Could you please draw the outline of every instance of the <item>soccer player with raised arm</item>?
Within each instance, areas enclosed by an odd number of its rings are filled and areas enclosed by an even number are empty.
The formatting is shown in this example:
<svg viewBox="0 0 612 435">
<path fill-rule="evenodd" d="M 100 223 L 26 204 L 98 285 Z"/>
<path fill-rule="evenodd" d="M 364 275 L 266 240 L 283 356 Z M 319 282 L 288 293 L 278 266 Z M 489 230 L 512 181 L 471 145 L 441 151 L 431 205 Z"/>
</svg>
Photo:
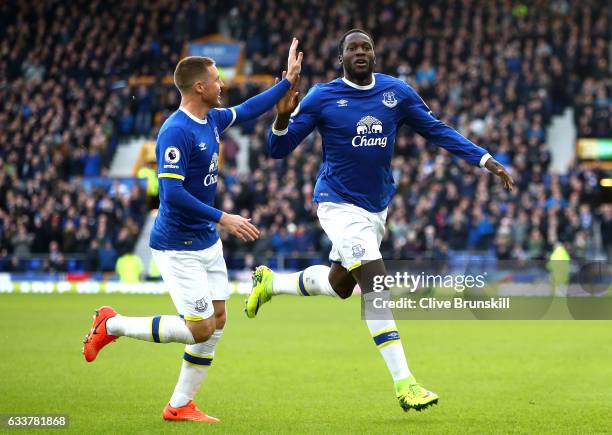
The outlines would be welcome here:
<svg viewBox="0 0 612 435">
<path fill-rule="evenodd" d="M 253 275 L 253 289 L 246 303 L 247 317 L 255 317 L 259 309 L 275 295 L 286 294 L 306 296 L 323 295 L 345 299 L 351 295 L 356 284 L 366 293 L 373 291 L 373 277 L 386 275 L 386 271 L 379 248 L 384 234 L 387 209 L 395 189 L 391 166 L 395 137 L 399 126 L 406 124 L 432 142 L 475 166 L 484 167 L 501 178 L 506 189 L 512 189 L 513 181 L 505 169 L 482 148 L 474 144 L 436 118 L 413 88 L 401 80 L 384 74 L 374 74 L 375 57 L 372 38 L 363 30 L 353 29 L 343 36 L 339 45 L 339 59 L 345 75 L 328 83 L 315 85 L 298 105 L 297 93 L 294 88 L 276 105 L 277 115 L 268 138 L 268 151 L 272 158 L 281 159 L 290 153 L 316 128 L 322 136 L 323 160 L 314 191 L 314 201 L 319 204 L 317 213 L 321 226 L 332 242 L 330 257 L 331 268 L 323 265 L 312 266 L 298 273 L 288 274 L 275 273 L 265 266 L 258 266 Z M 404 411 L 411 409 L 420 410 L 438 402 L 438 396 L 419 385 L 408 366 L 396 324 L 391 315 L 389 320 L 365 320 L 370 332 L 393 378 L 396 396 Z"/>
<path fill-rule="evenodd" d="M 93 361 L 103 347 L 122 336 L 158 343 L 178 342 L 186 344 L 179 378 L 171 398 L 163 412 L 164 420 L 190 420 L 208 422 L 219 421 L 199 410 L 193 400 L 213 360 L 215 348 L 221 336 L 226 321 L 225 302 L 230 296 L 226 266 L 216 225 L 244 241 L 252 241 L 258 238 L 259 232 L 249 219 L 213 208 L 217 184 L 219 153 L 219 135 L 233 124 L 256 118 L 272 108 L 299 78 L 303 54 L 297 52 L 298 41 L 294 38 L 290 48 L 286 77 L 270 89 L 233 108 L 219 109 L 223 83 L 213 60 L 206 57 L 186 57 L 179 62 L 174 73 L 174 82 L 181 94 L 181 106 L 162 125 L 156 142 L 156 155 L 158 167 L 160 206 L 150 238 L 150 247 L 165 284 L 178 311 L 178 315 L 158 315 L 150 317 L 128 317 L 117 314 L 113 307 L 103 306 L 96 311 L 92 328 L 86 337 L 83 352 L 87 362 Z"/>
</svg>

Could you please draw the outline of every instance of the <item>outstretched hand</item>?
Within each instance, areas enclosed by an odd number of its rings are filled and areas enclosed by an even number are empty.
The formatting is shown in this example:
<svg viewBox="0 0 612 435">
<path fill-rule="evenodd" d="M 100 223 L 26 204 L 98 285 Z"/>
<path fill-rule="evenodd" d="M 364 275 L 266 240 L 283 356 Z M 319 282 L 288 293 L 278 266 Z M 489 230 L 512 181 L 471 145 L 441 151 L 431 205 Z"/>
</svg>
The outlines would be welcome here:
<svg viewBox="0 0 612 435">
<path fill-rule="evenodd" d="M 291 83 L 293 85 L 298 81 L 301 70 L 301 66 L 303 58 L 303 52 L 297 52 L 297 49 L 299 42 L 296 38 L 293 37 L 289 52 L 286 77 Z"/>
<path fill-rule="evenodd" d="M 283 116 L 287 116 L 294 112 L 298 104 L 298 99 L 299 93 L 298 89 L 300 78 L 298 75 L 297 81 L 293 82 L 290 88 L 286 93 L 277 103 L 275 107 L 277 114 Z M 283 77 L 284 79 L 287 73 L 283 70 Z M 278 79 L 275 80 L 278 82 Z"/>
<path fill-rule="evenodd" d="M 485 168 L 498 177 L 502 180 L 504 188 L 508 191 L 512 191 L 514 185 L 514 181 L 505 168 L 498 162 L 493 158 L 489 158 L 485 164 Z"/>
</svg>

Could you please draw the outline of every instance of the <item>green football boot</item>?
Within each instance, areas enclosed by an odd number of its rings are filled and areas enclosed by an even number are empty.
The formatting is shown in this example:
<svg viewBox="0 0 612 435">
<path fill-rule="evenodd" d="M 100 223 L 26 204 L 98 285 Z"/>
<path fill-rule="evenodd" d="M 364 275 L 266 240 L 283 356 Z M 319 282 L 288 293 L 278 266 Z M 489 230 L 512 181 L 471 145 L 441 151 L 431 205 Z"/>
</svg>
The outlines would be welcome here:
<svg viewBox="0 0 612 435">
<path fill-rule="evenodd" d="M 414 376 L 395 382 L 396 395 L 403 410 L 406 412 L 410 409 L 415 409 L 416 411 L 420 411 L 438 403 L 438 395 L 424 388 L 416 382 Z"/>
<path fill-rule="evenodd" d="M 252 290 L 245 302 L 245 312 L 248 318 L 254 318 L 262 305 L 270 301 L 272 297 L 272 283 L 274 276 L 274 272 L 266 266 L 261 265 L 256 268 L 252 275 Z"/>
</svg>

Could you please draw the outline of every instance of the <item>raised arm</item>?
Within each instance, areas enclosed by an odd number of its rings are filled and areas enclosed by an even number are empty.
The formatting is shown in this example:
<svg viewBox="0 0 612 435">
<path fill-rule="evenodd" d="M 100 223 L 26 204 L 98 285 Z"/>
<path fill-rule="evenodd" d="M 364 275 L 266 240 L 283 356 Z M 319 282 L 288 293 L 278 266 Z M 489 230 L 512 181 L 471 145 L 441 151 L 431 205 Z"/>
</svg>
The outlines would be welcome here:
<svg viewBox="0 0 612 435">
<path fill-rule="evenodd" d="M 484 149 L 473 143 L 456 131 L 434 116 L 422 99 L 412 88 L 406 85 L 405 92 L 401 107 L 404 117 L 403 121 L 421 135 L 454 155 L 463 159 L 473 165 L 483 167 L 502 179 L 505 189 L 511 190 L 514 184 L 511 177 L 502 165 L 498 162 Z"/>
<path fill-rule="evenodd" d="M 293 38 L 289 51 L 287 71 L 283 71 L 283 80 L 277 83 L 271 88 L 257 95 L 234 107 L 227 109 L 215 109 L 212 113 L 216 118 L 216 122 L 222 132 L 235 123 L 239 123 L 256 118 L 260 116 L 272 108 L 289 90 L 292 85 L 298 82 L 303 57 L 303 53 L 297 51 L 299 41 L 295 38 Z"/>
<path fill-rule="evenodd" d="M 275 106 L 277 115 L 268 137 L 268 153 L 272 158 L 281 159 L 290 154 L 315 127 L 318 113 L 318 107 L 317 103 L 318 95 L 316 86 L 312 89 L 299 105 L 298 100 L 297 82 Z"/>
</svg>

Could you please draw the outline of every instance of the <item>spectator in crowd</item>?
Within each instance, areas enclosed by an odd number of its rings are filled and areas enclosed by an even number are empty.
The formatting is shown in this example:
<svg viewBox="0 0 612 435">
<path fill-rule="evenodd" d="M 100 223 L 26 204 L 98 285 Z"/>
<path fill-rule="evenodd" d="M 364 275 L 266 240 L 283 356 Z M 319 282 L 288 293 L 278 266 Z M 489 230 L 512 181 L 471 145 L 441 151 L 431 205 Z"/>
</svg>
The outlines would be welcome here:
<svg viewBox="0 0 612 435">
<path fill-rule="evenodd" d="M 117 258 L 117 250 L 113 246 L 110 240 L 106 240 L 103 245 L 98 251 L 98 262 L 99 270 L 106 272 L 110 272 L 115 271 L 115 269 Z"/>
<path fill-rule="evenodd" d="M 143 270 L 143 264 L 141 258 L 131 251 L 129 251 L 118 257 L 116 264 L 115 269 L 119 277 L 121 283 L 136 283 L 141 282 Z"/>
<path fill-rule="evenodd" d="M 11 242 L 13 249 L 13 255 L 19 258 L 28 256 L 30 254 L 31 250 L 32 243 L 34 238 L 33 235 L 27 232 L 25 225 L 19 224 L 17 233 L 11 238 Z"/>
</svg>

